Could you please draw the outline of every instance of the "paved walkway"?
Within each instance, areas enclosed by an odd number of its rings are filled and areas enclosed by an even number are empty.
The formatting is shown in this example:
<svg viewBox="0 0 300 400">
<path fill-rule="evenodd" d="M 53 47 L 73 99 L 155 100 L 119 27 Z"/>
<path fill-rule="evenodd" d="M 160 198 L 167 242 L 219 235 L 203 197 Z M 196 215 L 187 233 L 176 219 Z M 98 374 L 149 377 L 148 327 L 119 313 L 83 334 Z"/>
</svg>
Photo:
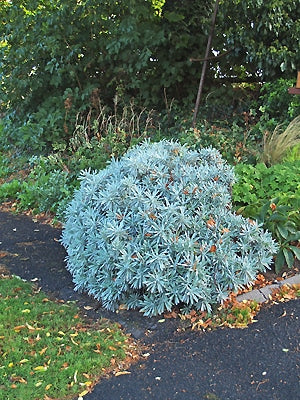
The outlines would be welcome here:
<svg viewBox="0 0 300 400">
<path fill-rule="evenodd" d="M 259 289 L 256 289 L 238 296 L 237 295 L 237 299 L 240 303 L 244 300 L 254 300 L 258 302 L 259 303 L 264 303 L 270 300 L 271 295 L 274 290 L 278 289 L 284 285 L 292 286 L 293 285 L 300 285 L 300 274 L 291 277 L 277 283 L 274 283 L 270 285 L 268 285 Z M 300 400 L 300 395 L 299 398 Z"/>
<path fill-rule="evenodd" d="M 119 376 L 104 380 L 97 385 L 92 393 L 86 396 L 85 400 L 196 400 L 299 400 L 300 387 L 299 380 L 300 355 L 299 350 L 299 331 L 300 327 L 299 314 L 300 300 L 265 308 L 258 316 L 258 322 L 243 330 L 235 329 L 221 329 L 206 333 L 188 332 L 178 334 L 167 332 L 166 336 L 161 333 L 153 338 L 155 342 L 149 353 L 149 357 L 131 368 L 130 375 Z"/>
</svg>

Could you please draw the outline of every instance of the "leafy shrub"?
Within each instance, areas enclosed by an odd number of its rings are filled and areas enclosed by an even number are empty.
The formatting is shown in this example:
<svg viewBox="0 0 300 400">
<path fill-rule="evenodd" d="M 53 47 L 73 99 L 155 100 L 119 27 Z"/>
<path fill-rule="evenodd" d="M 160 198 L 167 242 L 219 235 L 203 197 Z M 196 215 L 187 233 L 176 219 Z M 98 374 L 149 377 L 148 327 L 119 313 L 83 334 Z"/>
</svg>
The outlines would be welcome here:
<svg viewBox="0 0 300 400">
<path fill-rule="evenodd" d="M 148 316 L 159 314 L 177 305 L 210 310 L 212 304 L 218 303 L 227 297 L 228 292 L 252 281 L 258 272 L 269 265 L 276 247 L 269 233 L 264 233 L 257 225 L 231 212 L 230 187 L 234 179 L 233 170 L 223 160 L 217 150 L 210 148 L 197 151 L 189 150 L 178 143 L 165 140 L 154 144 L 146 142 L 129 150 L 119 161 L 114 160 L 101 172 L 82 172 L 81 183 L 66 211 L 66 221 L 61 240 L 67 251 L 67 267 L 73 276 L 76 290 L 86 290 L 89 294 L 102 301 L 104 307 L 114 310 L 122 303 L 129 308 L 141 308 L 141 312 Z"/>
<path fill-rule="evenodd" d="M 118 100 L 115 96 L 115 109 L 113 114 L 107 107 L 102 106 L 99 98 L 95 92 L 94 100 L 98 105 L 98 114 L 92 117 L 92 112 L 87 116 L 78 113 L 74 131 L 69 141 L 55 141 L 52 145 L 53 150 L 50 154 L 31 157 L 29 161 L 31 172 L 25 181 L 20 181 L 17 186 L 17 179 L 13 184 L 5 185 L 0 192 L 0 199 L 13 199 L 18 200 L 18 209 L 23 210 L 33 209 L 36 213 L 51 211 L 61 220 L 65 206 L 72 196 L 74 189 L 78 184 L 78 176 L 81 170 L 92 167 L 96 169 L 103 169 L 111 158 L 123 155 L 130 146 L 142 140 L 146 135 L 150 134 L 155 126 L 153 120 L 153 111 L 138 110 L 132 102 L 127 106 L 122 106 L 118 113 Z M 0 155 L 0 176 L 6 177 L 12 171 L 9 159 Z M 39 139 L 35 144 L 42 143 Z M 24 144 L 18 143 L 21 148 Z"/>
<path fill-rule="evenodd" d="M 275 270 L 278 274 L 286 264 L 290 269 L 294 264 L 294 260 L 295 256 L 300 261 L 300 248 L 296 245 L 300 243 L 300 226 L 299 203 L 299 196 L 298 198 L 298 207 L 293 208 L 293 207 L 286 205 L 278 205 L 279 198 L 272 199 L 264 204 L 259 211 L 259 214 L 255 217 L 259 223 L 263 224 L 264 228 L 268 230 L 277 241 L 279 244 L 279 250 L 275 259 Z"/>
<path fill-rule="evenodd" d="M 258 164 L 254 166 L 242 164 L 236 166 L 235 171 L 239 177 L 238 181 L 233 187 L 233 200 L 238 211 L 245 217 L 255 219 L 262 224 L 264 228 L 271 232 L 273 237 L 279 243 L 279 251 L 275 260 L 275 271 L 279 272 L 285 264 L 290 268 L 294 263 L 294 257 L 300 259 L 300 254 L 299 250 L 296 246 L 300 239 L 300 191 L 299 176 L 300 160 L 297 161 L 274 165 L 268 168 L 265 164 Z"/>
<path fill-rule="evenodd" d="M 264 83 L 262 87 L 260 92 L 260 96 L 258 100 L 258 104 L 261 112 L 265 119 L 271 119 L 280 120 L 294 118 L 298 116 L 299 112 L 300 100 L 295 96 L 291 96 L 288 92 L 288 88 L 295 85 L 295 81 L 281 78 L 274 81 Z"/>
<path fill-rule="evenodd" d="M 211 146 L 219 151 L 224 159 L 230 163 L 234 163 L 242 161 L 245 162 L 251 162 L 255 160 L 250 150 L 252 146 L 248 137 L 246 127 L 238 126 L 235 122 L 231 125 L 219 121 L 214 124 L 204 123 L 198 123 L 196 128 L 192 128 L 186 129 L 178 135 L 181 144 L 186 144 L 194 149 L 198 149 Z"/>
<path fill-rule="evenodd" d="M 33 170 L 29 175 L 27 179 L 23 181 L 16 179 L 6 182 L 0 185 L 0 202 L 8 200 L 15 200 L 17 209 L 18 211 L 27 210 L 31 210 L 35 213 L 47 212 L 51 212 L 56 214 L 57 219 L 62 220 L 65 207 L 72 197 L 75 184 L 68 177 L 67 172 L 58 170 L 52 171 L 48 173 L 43 173 L 36 177 L 36 170 Z"/>
<path fill-rule="evenodd" d="M 291 96 L 288 92 L 288 88 L 295 85 L 295 81 L 281 78 L 274 81 L 264 83 L 260 90 L 260 94 L 257 100 L 253 101 L 251 105 L 251 112 L 258 122 L 251 128 L 250 136 L 255 136 L 259 139 L 263 138 L 266 134 L 269 135 L 274 131 L 279 124 L 281 124 L 282 128 L 286 128 L 291 120 L 295 118 L 299 115 L 299 111 L 300 101 L 299 96 Z"/>
<path fill-rule="evenodd" d="M 14 179 L 8 182 L 3 183 L 0 187 L 0 200 L 12 199 L 17 201 L 17 206 L 18 210 L 32 210 L 36 213 L 51 211 L 55 213 L 61 207 L 61 203 L 65 202 L 71 198 L 75 187 L 77 183 L 67 171 L 63 170 L 57 159 L 49 157 L 34 157 L 30 159 L 31 171 L 25 179 Z"/>
<path fill-rule="evenodd" d="M 1 154 L 0 155 L 0 178 L 3 178 L 7 176 L 10 172 L 10 168 L 8 159 Z M 1 139 L 1 134 L 0 137 Z"/>
<path fill-rule="evenodd" d="M 298 204 L 294 204 L 300 197 L 299 171 L 300 165 L 300 161 L 293 161 L 274 165 L 268 168 L 265 164 L 260 163 L 255 166 L 247 164 L 237 164 L 235 167 L 235 172 L 238 177 L 237 181 L 233 186 L 232 194 L 234 203 L 237 209 L 241 207 L 248 217 L 253 217 L 253 214 L 257 214 L 258 210 L 266 201 L 276 197 L 280 197 L 280 204 L 295 206 L 295 211 Z"/>
<path fill-rule="evenodd" d="M 29 177 L 29 180 L 24 183 L 22 192 L 18 194 L 19 205 L 19 209 L 33 209 L 36 213 L 51 211 L 55 212 L 61 200 L 69 194 L 70 190 L 67 185 L 67 173 L 59 170 L 40 176 L 35 180 L 32 179 L 32 173 Z"/>
<path fill-rule="evenodd" d="M 0 186 L 0 201 L 3 201 L 11 199 L 16 199 L 19 193 L 22 189 L 22 183 L 17 179 L 13 179 L 12 181 L 6 182 L 1 185 Z"/>
</svg>

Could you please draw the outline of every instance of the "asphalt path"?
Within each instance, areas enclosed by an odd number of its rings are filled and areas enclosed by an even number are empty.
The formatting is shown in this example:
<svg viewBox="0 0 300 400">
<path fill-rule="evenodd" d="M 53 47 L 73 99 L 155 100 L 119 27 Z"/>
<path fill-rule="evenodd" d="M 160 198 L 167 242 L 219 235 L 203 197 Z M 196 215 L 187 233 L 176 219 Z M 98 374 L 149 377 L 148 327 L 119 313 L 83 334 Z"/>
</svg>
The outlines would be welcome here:
<svg viewBox="0 0 300 400">
<path fill-rule="evenodd" d="M 71 276 L 65 269 L 65 252 L 59 242 L 61 230 L 32 221 L 29 217 L 0 212 L 0 252 L 9 252 L 8 256 L 1 258 L 0 262 L 13 273 L 25 279 L 37 281 L 44 291 L 64 300 L 76 300 L 80 308 L 91 318 L 105 317 L 120 322 L 126 331 L 130 333 L 147 347 L 140 360 L 128 370 L 129 374 L 102 379 L 88 395 L 84 396 L 84 400 L 212 400 L 300 400 L 300 345 L 299 341 L 300 325 L 300 299 L 273 305 L 265 305 L 257 316 L 257 321 L 245 329 L 219 329 L 209 332 L 195 332 L 188 329 L 183 331 L 179 321 L 166 319 L 163 323 L 159 318 L 147 318 L 134 311 L 123 311 L 117 314 L 104 311 L 97 302 L 86 295 L 74 292 Z M 84 310 L 84 305 L 89 305 L 93 308 L 88 311 Z"/>
</svg>

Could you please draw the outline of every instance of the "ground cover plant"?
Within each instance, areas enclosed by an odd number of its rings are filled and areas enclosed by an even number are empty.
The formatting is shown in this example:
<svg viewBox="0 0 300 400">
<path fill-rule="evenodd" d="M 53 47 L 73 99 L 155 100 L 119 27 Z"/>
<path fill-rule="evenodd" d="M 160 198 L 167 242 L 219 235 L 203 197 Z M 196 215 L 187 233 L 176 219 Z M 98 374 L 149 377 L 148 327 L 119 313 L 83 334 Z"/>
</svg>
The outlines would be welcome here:
<svg viewBox="0 0 300 400">
<path fill-rule="evenodd" d="M 115 310 L 121 303 L 130 308 L 140 308 L 144 314 L 150 316 L 160 314 L 178 304 L 191 308 L 210 310 L 212 305 L 225 299 L 229 293 L 254 280 L 257 273 L 268 267 L 277 248 L 269 233 L 262 231 L 254 221 L 247 220 L 231 212 L 230 188 L 234 179 L 233 170 L 221 157 L 218 151 L 211 148 L 193 151 L 175 142 L 165 140 L 155 143 L 146 142 L 129 150 L 119 161 L 114 160 L 101 172 L 82 172 L 81 185 L 67 209 L 62 241 L 68 253 L 67 267 L 73 276 L 76 290 L 84 290 L 101 301 L 104 307 Z"/>
<path fill-rule="evenodd" d="M 113 368 L 117 371 L 128 363 L 129 357 L 129 351 L 133 352 L 133 347 L 128 338 L 121 331 L 118 325 L 102 320 L 92 324 L 80 317 L 79 311 L 73 303 L 56 302 L 52 301 L 37 288 L 17 277 L 2 277 L 0 281 L 0 388 L 6 399 L 69 399 L 76 395 L 83 396 L 90 391 L 99 378 Z"/>
</svg>

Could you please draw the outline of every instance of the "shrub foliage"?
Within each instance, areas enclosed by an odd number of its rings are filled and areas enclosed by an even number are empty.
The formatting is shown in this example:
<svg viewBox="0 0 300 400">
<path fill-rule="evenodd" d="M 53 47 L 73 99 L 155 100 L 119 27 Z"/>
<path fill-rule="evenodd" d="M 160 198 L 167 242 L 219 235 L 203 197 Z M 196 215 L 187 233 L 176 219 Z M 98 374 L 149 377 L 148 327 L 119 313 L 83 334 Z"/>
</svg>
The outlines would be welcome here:
<svg viewBox="0 0 300 400">
<path fill-rule="evenodd" d="M 138 308 L 147 316 L 159 314 L 177 305 L 184 307 L 210 310 L 212 305 L 226 298 L 230 290 L 235 290 L 254 279 L 258 271 L 264 270 L 271 262 L 276 246 L 268 232 L 263 232 L 257 224 L 233 213 L 231 209 L 230 188 L 234 178 L 233 170 L 223 160 L 217 150 L 209 148 L 194 152 L 175 142 L 163 141 L 152 144 L 146 142 L 129 150 L 119 161 L 114 160 L 101 172 L 82 172 L 81 183 L 66 211 L 66 221 L 63 232 L 62 241 L 67 251 L 67 267 L 73 276 L 76 290 L 84 290 L 101 301 L 104 307 L 114 310 L 122 303 L 129 308 Z"/>
<path fill-rule="evenodd" d="M 254 219 L 263 224 L 264 228 L 271 232 L 273 237 L 279 245 L 279 251 L 276 256 L 275 263 L 275 270 L 278 274 L 285 264 L 290 268 L 294 265 L 294 258 L 300 259 L 299 243 L 300 237 L 300 193 L 299 174 L 300 160 L 294 160 L 296 161 L 276 164 L 268 168 L 265 164 L 260 163 L 255 166 L 244 164 L 240 164 L 235 167 L 235 172 L 239 177 L 238 182 L 233 187 L 233 201 L 239 213 L 246 217 Z"/>
<path fill-rule="evenodd" d="M 133 96 L 139 105 L 169 111 L 174 99 L 178 101 L 181 108 L 186 105 L 189 111 L 194 103 L 202 64 L 190 60 L 203 57 L 211 24 L 211 16 L 215 1 L 145 0 L 116 1 L 112 0 L 1 0 L 0 15 L 0 113 L 5 115 L 5 146 L 17 146 L 35 153 L 48 150 L 52 143 L 70 139 L 79 113 L 81 117 L 94 117 L 99 112 L 99 95 L 107 106 L 114 107 L 112 99 L 117 92 L 121 92 L 125 105 Z M 231 97 L 229 87 L 230 82 L 267 81 L 280 78 L 295 79 L 299 63 L 298 41 L 299 35 L 299 6 L 294 0 L 247 0 L 222 0 L 220 4 L 213 42 L 214 55 L 207 71 L 204 88 L 208 99 L 217 98 L 221 110 Z M 271 97 L 269 102 L 277 107 L 276 101 Z M 283 98 L 289 97 L 285 91 Z M 276 94 L 278 85 L 273 89 Z"/>
</svg>

